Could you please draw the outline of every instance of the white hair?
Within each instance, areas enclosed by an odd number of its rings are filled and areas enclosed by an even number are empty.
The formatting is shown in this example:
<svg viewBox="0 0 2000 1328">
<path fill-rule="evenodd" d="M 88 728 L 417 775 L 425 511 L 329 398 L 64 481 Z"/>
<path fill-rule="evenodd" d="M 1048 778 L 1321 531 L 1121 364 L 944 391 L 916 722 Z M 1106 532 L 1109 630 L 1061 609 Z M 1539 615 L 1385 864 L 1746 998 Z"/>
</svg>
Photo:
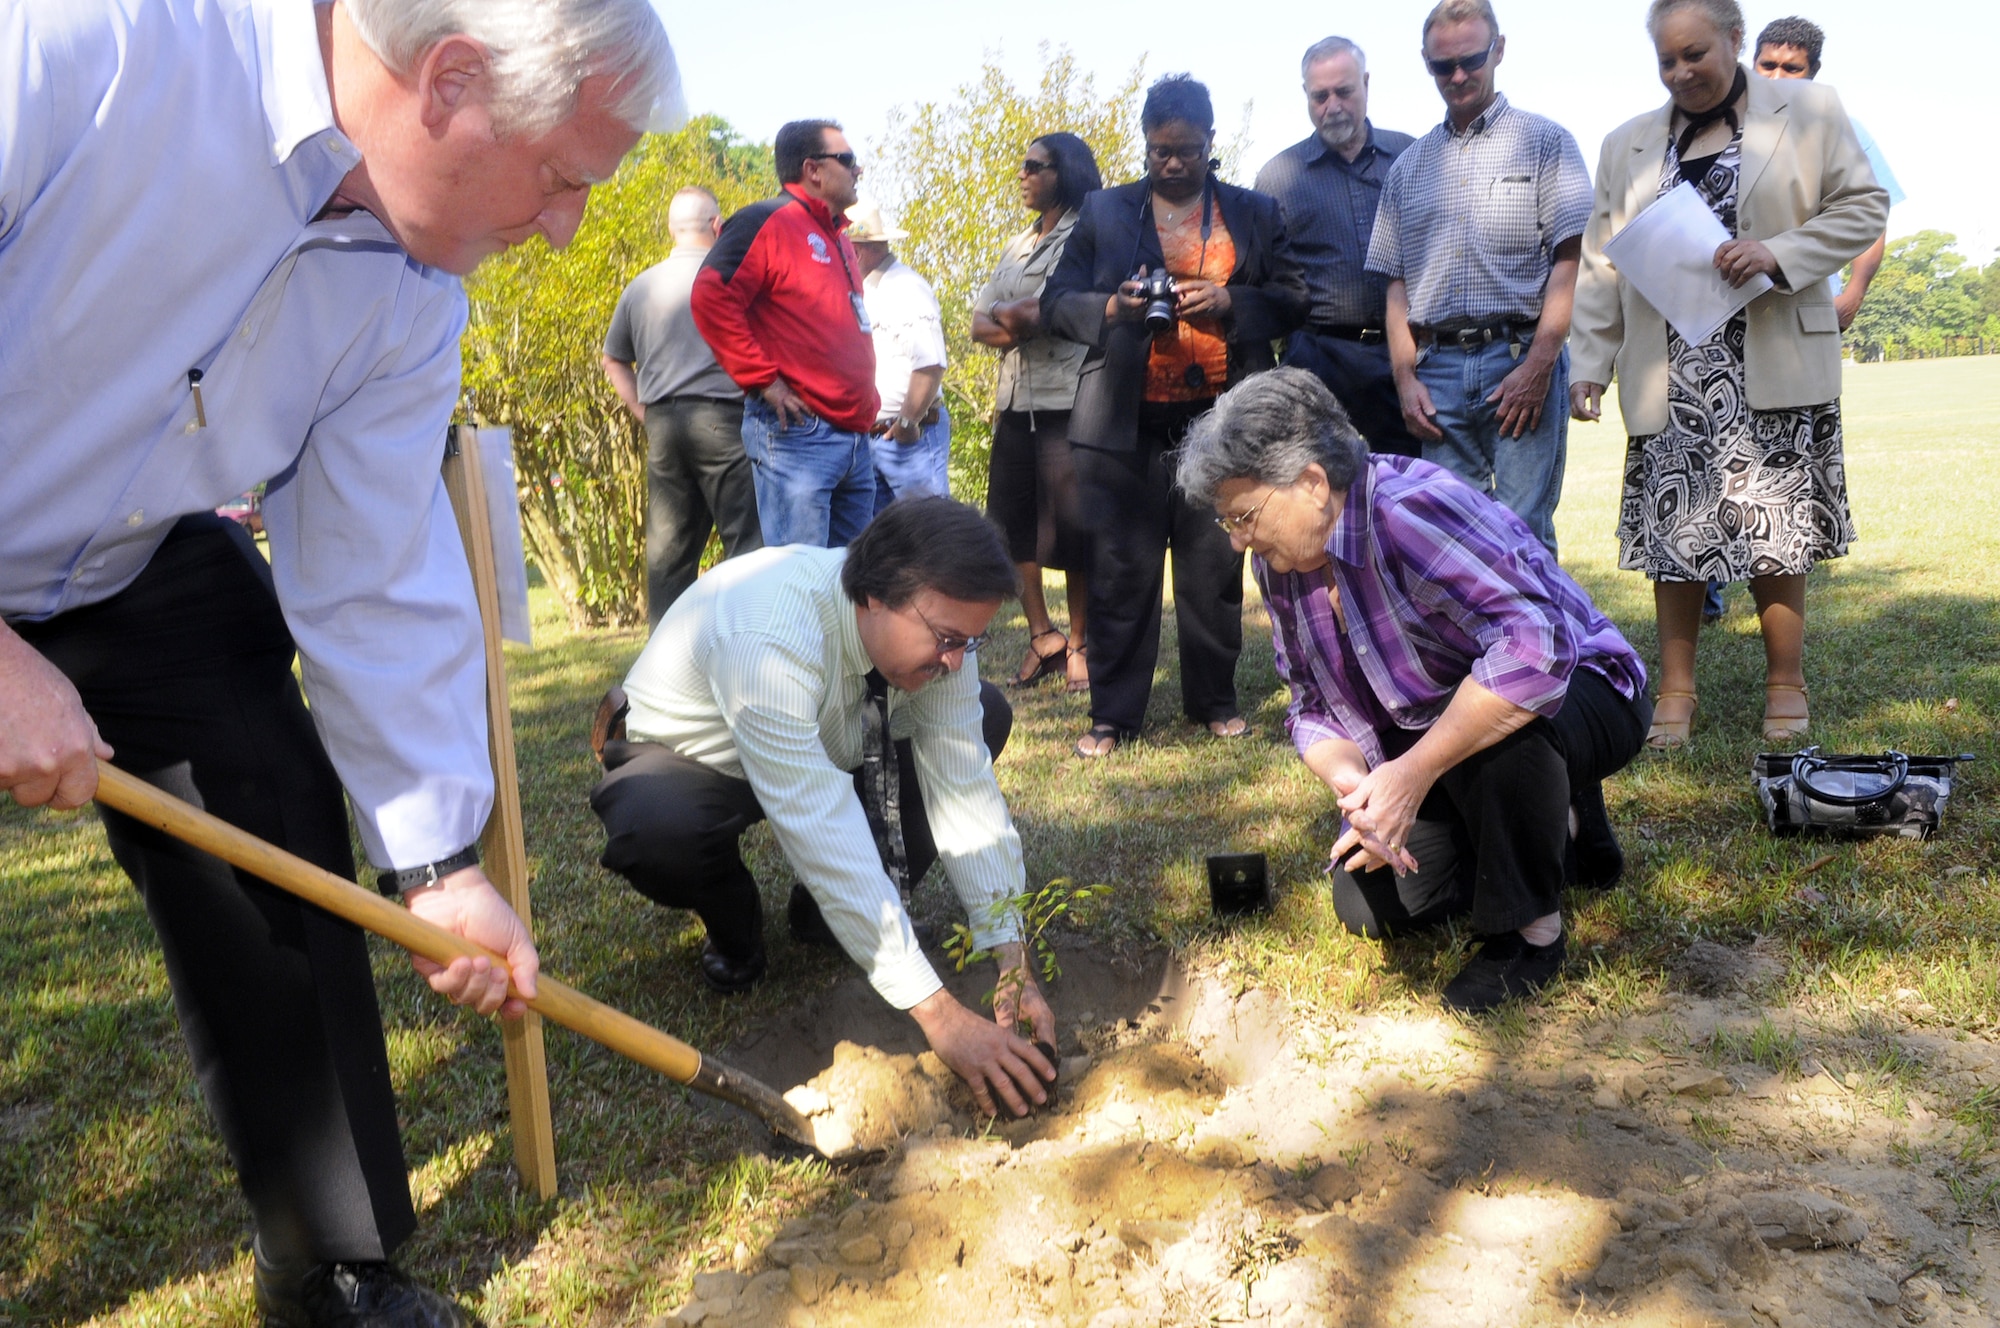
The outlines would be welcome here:
<svg viewBox="0 0 2000 1328">
<path fill-rule="evenodd" d="M 346 0 L 347 10 L 365 44 L 391 71 L 407 75 L 437 42 L 457 33 L 487 47 L 495 89 L 491 106 L 496 130 L 504 136 L 536 136 L 550 131 L 574 113 L 582 81 L 596 75 L 613 79 L 607 110 L 633 129 L 670 130 L 687 117 L 677 65 L 664 26 L 649 0 Z"/>
</svg>

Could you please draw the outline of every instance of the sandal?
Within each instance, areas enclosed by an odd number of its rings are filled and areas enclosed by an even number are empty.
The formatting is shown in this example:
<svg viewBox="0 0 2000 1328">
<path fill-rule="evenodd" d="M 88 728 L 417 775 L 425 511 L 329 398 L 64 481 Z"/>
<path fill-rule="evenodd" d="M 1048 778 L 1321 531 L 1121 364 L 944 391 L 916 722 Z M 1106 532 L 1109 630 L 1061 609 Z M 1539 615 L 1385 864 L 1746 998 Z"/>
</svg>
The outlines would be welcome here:
<svg viewBox="0 0 2000 1328">
<path fill-rule="evenodd" d="M 1805 737 L 1809 726 L 1809 707 L 1806 703 L 1807 691 L 1806 686 L 1766 682 L 1766 704 L 1763 719 L 1762 735 L 1765 742 L 1772 744 L 1794 742 Z M 1786 715 L 1773 713 L 1772 704 L 1774 695 L 1797 694 L 1804 714 Z"/>
<path fill-rule="evenodd" d="M 1225 740 L 1248 737 L 1252 731 L 1247 721 L 1239 714 L 1221 720 L 1210 721 L 1205 725 L 1212 737 Z"/>
<path fill-rule="evenodd" d="M 1697 703 L 1696 694 L 1690 691 L 1662 690 L 1656 700 L 1662 702 L 1668 699 L 1686 699 L 1690 704 L 1686 717 L 1678 721 L 1662 720 L 1656 716 L 1645 738 L 1645 746 L 1654 751 L 1672 751 L 1685 745 L 1688 740 Z"/>
<path fill-rule="evenodd" d="M 1077 756 L 1089 760 L 1099 759 L 1110 756 L 1128 735 L 1126 731 L 1109 724 L 1095 723 L 1077 743 L 1073 750 Z M 1087 748 L 1085 743 L 1102 744 Z"/>
<path fill-rule="evenodd" d="M 1008 686 L 1015 689 L 1025 688 L 1033 685 L 1056 670 L 1067 657 L 1067 638 L 1060 630 L 1052 627 L 1039 632 L 1033 633 L 1030 638 L 1030 654 L 1033 664 L 1024 661 L 1021 670 L 1009 681 Z M 1035 650 L 1034 643 L 1050 635 L 1056 636 L 1064 641 L 1064 648 L 1045 654 Z"/>
<path fill-rule="evenodd" d="M 1091 686 L 1086 655 L 1087 645 L 1071 645 L 1068 650 L 1066 692 L 1073 694 L 1087 693 Z M 1077 670 L 1078 664 L 1082 665 L 1081 677 Z"/>
</svg>

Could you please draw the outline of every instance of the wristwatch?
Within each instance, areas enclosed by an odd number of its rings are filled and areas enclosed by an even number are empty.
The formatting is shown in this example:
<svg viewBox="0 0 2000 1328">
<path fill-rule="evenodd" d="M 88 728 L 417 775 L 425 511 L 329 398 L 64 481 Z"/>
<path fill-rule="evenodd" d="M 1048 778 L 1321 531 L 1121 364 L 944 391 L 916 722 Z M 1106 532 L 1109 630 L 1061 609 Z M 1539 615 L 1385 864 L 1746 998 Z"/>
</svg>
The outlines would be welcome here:
<svg viewBox="0 0 2000 1328">
<path fill-rule="evenodd" d="M 894 425 L 895 429 L 905 431 L 918 429 L 919 425 L 918 421 L 900 413 L 896 418 Z"/>
<path fill-rule="evenodd" d="M 465 868 L 478 865 L 480 858 L 476 845 L 470 845 L 451 856 L 422 866 L 397 870 L 385 870 L 378 872 L 376 880 L 377 888 L 385 897 L 398 898 L 414 889 L 438 883 L 441 879 Z"/>
</svg>

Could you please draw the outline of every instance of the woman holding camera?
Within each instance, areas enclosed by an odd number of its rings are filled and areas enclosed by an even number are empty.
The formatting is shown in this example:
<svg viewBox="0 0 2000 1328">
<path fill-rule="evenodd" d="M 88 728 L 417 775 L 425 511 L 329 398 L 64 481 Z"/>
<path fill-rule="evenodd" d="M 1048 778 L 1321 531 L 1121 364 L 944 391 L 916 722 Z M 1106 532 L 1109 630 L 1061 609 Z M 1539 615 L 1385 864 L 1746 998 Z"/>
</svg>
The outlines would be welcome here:
<svg viewBox="0 0 2000 1328">
<path fill-rule="evenodd" d="M 1035 224 L 1006 244 L 994 275 L 974 298 L 973 340 L 1002 351 L 989 473 L 988 514 L 1004 531 L 1021 579 L 1021 601 L 1030 632 L 1029 653 L 1009 685 L 1023 688 L 1060 669 L 1067 674 L 1069 691 L 1087 691 L 1087 594 L 1084 560 L 1089 545 L 1078 511 L 1076 478 L 1067 434 L 1085 347 L 1041 332 L 1039 297 L 1076 224 L 1078 205 L 1103 183 L 1091 148 L 1075 134 L 1043 134 L 1028 146 L 1018 175 L 1023 204 L 1038 214 Z M 1042 587 L 1043 567 L 1066 572 L 1069 631 L 1067 636 L 1052 623 Z"/>
<path fill-rule="evenodd" d="M 1069 431 L 1084 521 L 1094 535 L 1091 584 L 1090 729 L 1075 746 L 1080 757 L 1105 757 L 1142 727 L 1158 652 L 1164 555 L 1171 549 L 1184 713 L 1219 738 L 1248 733 L 1235 696 L 1234 667 L 1241 648 L 1242 559 L 1207 512 L 1178 494 L 1170 455 L 1192 422 L 1231 384 L 1274 363 L 1270 344 L 1303 324 L 1308 293 L 1287 239 L 1277 200 L 1212 178 L 1213 108 L 1206 87 L 1186 75 L 1163 77 L 1149 89 L 1142 111 L 1147 176 L 1139 182 L 1090 194 L 1040 304 L 1044 329 L 1087 346 Z"/>
</svg>

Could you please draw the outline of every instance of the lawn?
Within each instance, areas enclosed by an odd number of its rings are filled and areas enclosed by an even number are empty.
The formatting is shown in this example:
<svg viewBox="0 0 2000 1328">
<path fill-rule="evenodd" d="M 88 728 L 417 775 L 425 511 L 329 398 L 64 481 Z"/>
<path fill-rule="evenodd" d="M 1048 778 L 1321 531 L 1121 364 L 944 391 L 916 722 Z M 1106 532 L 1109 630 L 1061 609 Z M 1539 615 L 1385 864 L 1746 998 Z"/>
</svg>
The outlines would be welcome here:
<svg viewBox="0 0 2000 1328">
<path fill-rule="evenodd" d="M 1991 1039 L 2000 1009 L 2000 908 L 1993 887 L 1999 821 L 1988 771 L 2000 702 L 2000 541 L 1986 496 L 2000 443 L 2000 358 L 1849 367 L 1846 394 L 1850 486 L 1861 543 L 1811 581 L 1808 664 L 1816 739 L 1835 749 L 1976 752 L 1939 841 L 1834 847 L 1772 840 L 1762 831 L 1746 776 L 1762 704 L 1760 647 L 1744 590 L 1703 642 L 1695 739 L 1682 754 L 1640 760 L 1607 789 L 1632 864 L 1621 889 L 1571 903 L 1579 964 L 1544 1006 L 1503 1016 L 1521 1026 L 1641 1008 L 1661 994 L 1669 965 L 1691 939 L 1776 938 L 1790 964 L 1771 1004 L 1810 1014 L 1867 1009 L 1950 1036 Z M 7 922 L 0 934 L 0 1323 L 251 1324 L 247 1214 L 193 1086 L 147 921 L 90 815 L 24 811 L 0 809 L 0 863 Z M 563 1193 L 532 1203 L 514 1188 L 497 1032 L 440 1004 L 385 945 L 376 963 L 421 1227 L 403 1260 L 504 1323 L 643 1323 L 683 1301 L 693 1272 L 763 1243 L 788 1219 L 839 1204 L 850 1182 L 810 1163 L 739 1156 L 735 1129 L 668 1084 L 556 1028 L 548 1036 Z M 1245 984 L 1279 991 L 1309 1018 L 1430 1010 L 1463 945 L 1451 935 L 1379 948 L 1341 935 L 1319 881 L 1335 817 L 1289 749 L 1263 616 L 1252 607 L 1239 682 L 1257 737 L 1225 745 L 1180 720 L 1171 648 L 1165 651 L 1145 739 L 1096 764 L 1067 754 L 1086 721 L 1081 700 L 1046 689 L 1023 698 L 1000 775 L 1025 841 L 1032 884 L 1066 876 L 1115 888 L 1087 925 L 1103 948 L 1164 944 Z M 712 998 L 695 974 L 699 929 L 646 903 L 596 866 L 600 835 L 583 799 L 594 774 L 584 735 L 594 700 L 638 652 L 638 635 L 566 633 L 553 602 L 537 598 L 538 648 L 510 654 L 539 936 L 549 971 L 701 1047 L 721 1046 L 787 1007 L 814 1002 L 845 969 L 772 933 L 775 977 L 745 999 Z M 1559 528 L 1566 564 L 1650 661 L 1654 652 L 1649 588 L 1618 569 L 1611 536 L 1624 443 L 1615 423 L 1574 428 Z M 1269 919 L 1227 930 L 1208 920 L 1202 856 L 1227 849 L 1266 852 L 1281 902 Z M 1994 1221 L 1988 1153 L 1962 1149 L 1967 1222 Z M 760 835 L 752 859 L 770 902 L 781 905 L 791 878 Z M 1016 614 L 989 650 L 988 675 L 1012 668 L 1026 641 Z M 1961 1104 L 1992 1145 L 1992 1101 Z M 940 915 L 948 892 L 932 881 L 921 898 Z"/>
</svg>

